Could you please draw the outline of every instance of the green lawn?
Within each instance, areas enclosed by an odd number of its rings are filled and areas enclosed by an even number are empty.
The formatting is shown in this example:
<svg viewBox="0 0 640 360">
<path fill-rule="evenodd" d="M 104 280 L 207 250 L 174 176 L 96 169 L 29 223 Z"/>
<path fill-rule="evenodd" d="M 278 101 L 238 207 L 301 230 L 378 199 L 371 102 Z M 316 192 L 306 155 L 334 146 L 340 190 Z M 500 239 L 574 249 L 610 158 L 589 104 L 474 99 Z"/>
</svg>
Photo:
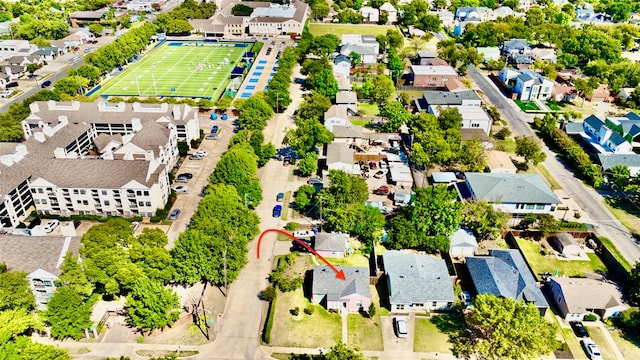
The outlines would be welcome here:
<svg viewBox="0 0 640 360">
<path fill-rule="evenodd" d="M 99 93 L 104 96 L 155 96 L 217 98 L 223 93 L 230 74 L 248 48 L 242 47 L 234 47 L 235 43 L 167 42 L 149 53 L 138 62 L 132 65 L 121 74 L 107 81 Z"/>
<path fill-rule="evenodd" d="M 355 251 L 352 255 L 348 255 L 343 258 L 327 258 L 328 261 L 335 266 L 346 266 L 369 267 L 369 259 L 363 255 L 360 251 Z"/>
<path fill-rule="evenodd" d="M 552 189 L 556 190 L 557 189 L 563 189 L 560 185 L 553 177 L 549 172 L 542 164 L 538 164 L 537 167 L 539 173 L 543 175 L 543 176 L 546 180 L 551 188 Z"/>
<path fill-rule="evenodd" d="M 514 140 L 510 138 L 507 138 L 503 140 L 497 140 L 497 145 L 498 143 L 499 150 L 509 153 L 515 154 L 516 149 L 516 145 L 515 140 Z"/>
<path fill-rule="evenodd" d="M 291 191 L 287 191 L 284 196 L 283 201 L 282 207 L 283 209 L 281 217 L 282 220 L 285 221 L 288 219 L 290 201 L 291 197 Z"/>
<path fill-rule="evenodd" d="M 531 268 L 536 276 L 545 272 L 549 272 L 555 275 L 556 269 L 560 276 L 564 275 L 570 277 L 584 277 L 586 272 L 594 272 L 599 271 L 608 272 L 605 266 L 601 261 L 594 253 L 587 253 L 590 261 L 570 260 L 560 260 L 553 257 L 546 257 L 540 254 L 540 248 L 538 242 L 522 239 L 517 239 L 518 244 Z"/>
<path fill-rule="evenodd" d="M 575 359 L 586 359 L 586 355 L 582 349 L 578 339 L 573 332 L 571 328 L 561 328 L 562 335 L 564 339 L 568 346 L 569 350 L 572 354 Z"/>
<path fill-rule="evenodd" d="M 614 331 L 610 333 L 618 348 L 622 353 L 625 359 L 640 359 L 640 347 L 633 343 L 631 339 L 628 340 L 625 336 L 618 331 Z"/>
<path fill-rule="evenodd" d="M 414 352 L 434 352 L 451 354 L 451 348 L 452 344 L 448 341 L 450 336 L 440 331 L 436 325 L 429 318 L 423 317 L 415 317 L 414 344 Z"/>
<path fill-rule="evenodd" d="M 364 112 L 364 115 L 369 116 L 377 116 L 379 112 L 378 105 L 376 104 L 359 103 L 358 106 L 358 110 Z"/>
<path fill-rule="evenodd" d="M 341 339 L 341 320 L 339 314 L 327 312 L 321 305 L 313 305 L 304 297 L 302 288 L 293 292 L 279 293 L 277 301 L 276 310 L 273 327 L 271 333 L 271 340 L 270 345 L 274 346 L 295 347 L 316 348 L 320 347 L 325 348 L 329 348 Z M 301 319 L 297 320 L 291 315 L 290 310 L 299 306 Z M 307 315 L 302 311 L 308 306 L 313 306 L 314 310 L 313 315 Z"/>
<path fill-rule="evenodd" d="M 353 125 L 365 127 L 366 125 L 370 123 L 370 121 L 366 120 L 362 120 L 350 119 L 350 121 Z"/>
<path fill-rule="evenodd" d="M 357 314 L 349 314 L 347 318 L 348 326 L 348 345 L 352 347 L 356 346 L 363 350 L 383 351 L 383 345 L 382 332 L 380 322 L 380 317 L 377 315 L 371 319 L 365 314 Z"/>
<path fill-rule="evenodd" d="M 587 327 L 587 329 L 591 338 L 598 346 L 604 359 L 616 359 L 615 353 L 613 351 L 601 330 L 599 327 Z"/>
<path fill-rule="evenodd" d="M 314 23 L 309 23 L 309 30 L 313 36 L 319 36 L 329 34 L 333 34 L 339 37 L 344 34 L 350 34 L 379 35 L 386 34 L 387 30 L 396 28 L 394 26 L 386 25 L 350 24 L 336 24 Z"/>
<path fill-rule="evenodd" d="M 540 110 L 538 106 L 533 102 L 531 101 L 523 101 L 516 99 L 514 101 L 524 112 L 531 111 L 535 111 Z"/>
<path fill-rule="evenodd" d="M 549 108 L 550 109 L 554 111 L 560 111 L 563 109 L 556 103 L 551 101 L 549 101 L 545 103 Z"/>
</svg>

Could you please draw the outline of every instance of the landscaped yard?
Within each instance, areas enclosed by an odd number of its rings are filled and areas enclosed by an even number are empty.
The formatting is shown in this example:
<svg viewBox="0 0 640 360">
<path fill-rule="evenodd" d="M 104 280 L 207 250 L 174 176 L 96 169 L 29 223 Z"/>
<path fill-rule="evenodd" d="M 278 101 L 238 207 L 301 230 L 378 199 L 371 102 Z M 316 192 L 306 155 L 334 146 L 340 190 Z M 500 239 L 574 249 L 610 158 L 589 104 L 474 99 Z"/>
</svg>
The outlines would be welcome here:
<svg viewBox="0 0 640 360">
<path fill-rule="evenodd" d="M 549 101 L 545 103 L 549 108 L 551 110 L 556 111 L 560 111 L 563 109 L 555 102 Z"/>
<path fill-rule="evenodd" d="M 378 109 L 378 105 L 376 104 L 359 103 L 358 105 L 358 109 L 359 111 L 363 111 L 365 116 L 377 116 L 379 111 Z"/>
<path fill-rule="evenodd" d="M 525 112 L 530 111 L 537 111 L 541 109 L 533 102 L 531 101 L 523 101 L 516 99 L 515 98 L 514 102 Z"/>
<path fill-rule="evenodd" d="M 341 320 L 339 314 L 327 312 L 321 305 L 312 305 L 304 296 L 302 288 L 292 292 L 282 293 L 278 294 L 276 309 L 273 326 L 271 333 L 271 340 L 270 345 L 274 346 L 316 348 L 320 347 L 325 348 L 329 348 L 341 339 Z M 309 306 L 311 306 L 315 309 L 312 315 L 307 315 L 302 311 Z M 300 311 L 298 317 L 294 317 L 290 312 L 294 307 L 299 307 Z"/>
<path fill-rule="evenodd" d="M 640 359 L 640 344 L 636 345 L 631 340 L 627 340 L 619 331 L 614 331 L 610 333 L 618 348 L 622 353 L 625 359 Z"/>
<path fill-rule="evenodd" d="M 394 26 L 385 25 L 351 24 L 341 24 L 309 23 L 309 32 L 314 36 L 318 36 L 328 34 L 333 34 L 339 37 L 344 34 L 354 34 L 377 35 L 386 34 L 387 30 L 394 29 Z"/>
<path fill-rule="evenodd" d="M 349 314 L 347 319 L 348 323 L 348 345 L 352 347 L 356 346 L 363 350 L 372 350 L 379 351 L 383 350 L 383 341 L 380 320 L 380 316 L 376 314 L 371 320 L 366 314 L 357 314 Z"/>
<path fill-rule="evenodd" d="M 614 353 L 604 335 L 602 332 L 601 328 L 597 327 L 587 327 L 587 329 L 591 338 L 598 346 L 604 359 L 616 359 L 615 353 Z M 632 357 L 628 359 L 633 359 Z"/>
<path fill-rule="evenodd" d="M 499 150 L 510 153 L 515 154 L 516 149 L 516 145 L 515 141 L 511 138 L 507 138 L 503 140 L 497 140 L 497 143 L 499 147 Z"/>
<path fill-rule="evenodd" d="M 366 125 L 370 123 L 370 121 L 369 120 L 355 119 L 350 119 L 350 121 L 353 125 L 365 127 Z"/>
<path fill-rule="evenodd" d="M 561 328 L 562 335 L 564 339 L 568 346 L 569 350 L 572 354 L 575 359 L 586 359 L 586 356 L 577 338 L 574 334 L 571 328 Z"/>
<path fill-rule="evenodd" d="M 414 344 L 414 352 L 432 352 L 452 354 L 451 348 L 452 344 L 448 341 L 450 336 L 440 331 L 436 325 L 432 322 L 430 318 L 422 317 L 415 317 Z"/>
<path fill-rule="evenodd" d="M 522 239 L 517 239 L 517 242 L 521 249 L 526 259 L 536 276 L 543 273 L 548 272 L 552 274 L 564 275 L 570 277 L 584 277 L 587 272 L 593 273 L 598 271 L 607 272 L 605 265 L 601 261 L 594 253 L 587 253 L 590 261 L 570 260 L 561 260 L 551 256 L 547 257 L 543 256 L 540 252 L 540 244 L 534 241 Z"/>
<path fill-rule="evenodd" d="M 369 259 L 363 255 L 360 251 L 355 251 L 352 255 L 348 255 L 343 258 L 333 258 L 327 259 L 335 266 L 346 266 L 369 267 Z"/>
</svg>

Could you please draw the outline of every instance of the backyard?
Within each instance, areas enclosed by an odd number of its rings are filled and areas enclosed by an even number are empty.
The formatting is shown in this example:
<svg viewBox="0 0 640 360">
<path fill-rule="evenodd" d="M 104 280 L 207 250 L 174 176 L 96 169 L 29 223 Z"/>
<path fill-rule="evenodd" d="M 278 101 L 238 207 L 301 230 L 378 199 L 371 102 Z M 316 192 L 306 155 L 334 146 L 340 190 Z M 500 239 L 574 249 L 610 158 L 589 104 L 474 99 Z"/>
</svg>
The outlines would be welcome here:
<svg viewBox="0 0 640 360">
<path fill-rule="evenodd" d="M 99 91 L 101 96 L 149 96 L 192 97 L 217 99 L 224 91 L 232 71 L 248 48 L 246 43 L 213 43 L 191 42 L 167 42 L 150 52 L 139 61 L 132 65 L 121 74 L 107 81 L 103 88 Z"/>
<path fill-rule="evenodd" d="M 394 26 L 386 25 L 375 25 L 361 24 L 357 25 L 353 24 L 336 24 L 314 23 L 309 23 L 309 32 L 314 36 L 319 36 L 327 34 L 333 34 L 339 37 L 345 34 L 352 34 L 377 35 L 386 34 L 387 30 L 396 28 Z"/>
<path fill-rule="evenodd" d="M 576 277 L 584 277 L 586 273 L 602 272 L 607 273 L 607 269 L 595 253 L 586 253 L 590 261 L 582 260 L 563 260 L 550 256 L 545 256 L 541 254 L 540 244 L 535 241 L 517 238 L 517 243 L 534 273 L 535 276 L 544 273 L 549 273 L 561 276 Z"/>
</svg>

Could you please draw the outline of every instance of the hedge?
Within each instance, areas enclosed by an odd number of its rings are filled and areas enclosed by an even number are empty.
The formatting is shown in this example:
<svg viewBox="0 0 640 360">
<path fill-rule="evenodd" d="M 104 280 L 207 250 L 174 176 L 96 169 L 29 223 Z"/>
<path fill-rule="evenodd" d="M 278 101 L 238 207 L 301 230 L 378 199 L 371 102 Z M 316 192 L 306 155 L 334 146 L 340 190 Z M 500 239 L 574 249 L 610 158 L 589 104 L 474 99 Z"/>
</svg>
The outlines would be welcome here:
<svg viewBox="0 0 640 360">
<path fill-rule="evenodd" d="M 268 312 L 267 320 L 266 320 L 262 338 L 265 343 L 270 344 L 270 335 L 272 328 L 275 315 L 277 295 L 278 295 L 278 289 L 276 288 L 275 294 L 272 301 L 270 302 Z"/>
</svg>

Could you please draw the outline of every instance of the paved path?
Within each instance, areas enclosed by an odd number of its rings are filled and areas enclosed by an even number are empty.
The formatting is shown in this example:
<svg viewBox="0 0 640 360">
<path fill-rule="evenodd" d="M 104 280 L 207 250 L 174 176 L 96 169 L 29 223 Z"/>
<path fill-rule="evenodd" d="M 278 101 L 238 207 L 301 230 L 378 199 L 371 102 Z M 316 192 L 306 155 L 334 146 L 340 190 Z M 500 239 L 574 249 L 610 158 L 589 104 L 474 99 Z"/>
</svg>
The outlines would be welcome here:
<svg viewBox="0 0 640 360">
<path fill-rule="evenodd" d="M 341 315 L 342 335 L 342 341 L 344 344 L 348 344 L 348 312 L 343 310 L 342 312 L 341 310 Z"/>
<path fill-rule="evenodd" d="M 583 212 L 589 214 L 597 228 L 596 232 L 601 236 L 609 238 L 628 262 L 632 264 L 640 258 L 640 248 L 631 235 L 630 231 L 615 218 L 603 204 L 604 199 L 592 188 L 584 185 L 555 154 L 543 144 L 547 157 L 543 164 L 566 193 L 570 197 L 580 206 Z M 469 66 L 468 73 L 481 89 L 489 100 L 497 107 L 503 117 L 507 122 L 514 135 L 536 136 L 528 123 L 534 120 L 532 116 L 522 113 L 513 102 L 507 99 L 487 77 L 479 73 L 473 66 Z"/>
</svg>

